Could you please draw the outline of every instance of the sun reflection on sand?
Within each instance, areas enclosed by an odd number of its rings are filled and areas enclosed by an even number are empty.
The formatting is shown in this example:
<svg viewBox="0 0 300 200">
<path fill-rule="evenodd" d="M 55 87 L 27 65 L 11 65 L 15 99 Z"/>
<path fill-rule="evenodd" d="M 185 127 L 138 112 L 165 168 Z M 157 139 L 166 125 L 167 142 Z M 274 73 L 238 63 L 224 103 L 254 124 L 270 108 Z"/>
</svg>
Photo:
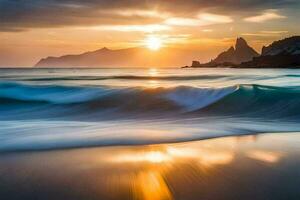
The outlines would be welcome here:
<svg viewBox="0 0 300 200">
<path fill-rule="evenodd" d="M 115 156 L 113 159 L 116 162 L 144 162 L 159 163 L 169 161 L 171 161 L 171 156 L 163 152 L 161 152 L 157 150 L 153 151 L 138 153 L 128 153 Z"/>
<path fill-rule="evenodd" d="M 229 147 L 226 149 L 218 148 L 216 142 L 203 142 L 203 145 L 195 147 L 191 146 L 189 147 L 185 146 L 167 145 L 162 145 L 158 146 L 154 145 L 141 151 L 120 152 L 120 153 L 113 156 L 110 156 L 109 160 L 113 162 L 120 163 L 135 163 L 139 162 L 158 163 L 166 163 L 173 164 L 182 160 L 191 159 L 203 166 L 210 167 L 214 165 L 227 164 L 234 160 L 234 153 L 233 148 L 236 141 L 229 138 L 223 140 L 223 146 L 226 145 Z"/>
<path fill-rule="evenodd" d="M 53 188 L 58 191 L 67 186 L 65 193 L 68 199 L 77 199 L 78 195 L 82 195 L 86 199 L 122 199 L 127 200 L 131 199 L 152 200 L 185 199 L 225 199 L 236 199 L 234 194 L 239 193 L 244 196 L 255 193 L 259 184 L 266 188 L 271 185 L 264 180 L 274 180 L 273 177 L 278 175 L 278 169 L 284 169 L 285 165 L 280 159 L 289 159 L 289 163 L 295 161 L 295 155 L 289 156 L 289 148 L 294 152 L 295 143 L 290 146 L 285 142 L 293 140 L 286 136 L 277 141 L 272 138 L 277 136 L 262 136 L 256 137 L 250 136 L 210 139 L 201 141 L 167 144 L 127 146 L 102 147 L 64 150 L 58 151 L 40 152 L 18 155 L 13 159 L 11 154 L 8 159 L 3 155 L 2 161 L 8 162 L 4 166 L 0 166 L 1 174 L 7 174 L 7 183 L 15 187 L 15 181 L 29 180 L 33 188 L 46 187 Z M 298 172 L 298 164 L 294 168 L 287 167 L 285 173 L 295 170 L 292 174 Z M 247 185 L 247 191 L 236 190 L 242 184 Z M 16 170 L 9 170 L 12 163 Z M 27 176 L 31 171 L 34 176 Z M 13 177 L 8 174 L 14 173 Z"/>
<path fill-rule="evenodd" d="M 199 163 L 199 164 L 207 167 L 220 164 L 227 164 L 231 162 L 234 158 L 234 152 L 230 151 L 216 151 L 216 152 L 200 150 L 195 150 L 191 148 L 185 148 L 167 147 L 162 150 L 152 150 L 145 152 L 135 152 L 121 153 L 110 158 L 111 161 L 119 163 L 133 163 L 140 162 L 159 163 L 163 163 L 165 162 L 172 163 L 180 161 L 180 159 L 193 159 Z"/>
<path fill-rule="evenodd" d="M 186 163 L 191 163 L 200 169 L 198 170 L 205 168 L 207 171 L 215 166 L 230 164 L 235 158 L 235 152 L 232 150 L 235 148 L 236 140 L 228 137 L 227 139 L 210 141 L 203 141 L 200 146 L 199 144 L 187 146 L 186 144 L 167 144 L 143 146 L 143 148 L 138 148 L 125 151 L 119 151 L 111 155 L 110 154 L 106 161 L 112 164 L 137 167 L 138 171 L 133 175 L 128 177 L 135 177 L 127 180 L 131 182 L 134 199 L 153 199 L 157 200 L 162 199 L 172 199 L 172 191 L 169 187 L 166 177 L 166 174 L 173 173 L 173 170 L 186 170 L 183 166 Z"/>
<path fill-rule="evenodd" d="M 171 155 L 175 157 L 190 158 L 195 159 L 201 166 L 206 167 L 210 167 L 214 165 L 227 164 L 229 164 L 234 158 L 234 152 L 230 151 L 220 151 L 218 150 L 214 151 L 210 151 L 203 149 L 183 148 L 179 148 L 169 147 L 167 150 Z"/>
<path fill-rule="evenodd" d="M 210 154 L 204 154 L 200 157 L 199 161 L 200 165 L 204 166 L 209 167 L 216 165 L 224 165 L 228 164 L 233 161 L 234 157 L 233 153 L 231 152 L 219 152 L 219 153 L 208 155 Z"/>
<path fill-rule="evenodd" d="M 156 171 L 148 171 L 144 172 L 140 172 L 137 176 L 137 178 L 134 182 L 134 199 L 153 200 L 166 200 L 173 199 L 171 193 L 167 184 L 162 176 L 162 174 Z"/>
<path fill-rule="evenodd" d="M 275 163 L 279 161 L 281 159 L 282 155 L 281 153 L 275 152 L 266 151 L 260 150 L 254 150 L 247 152 L 247 156 L 250 158 L 261 161 L 268 163 Z"/>
</svg>

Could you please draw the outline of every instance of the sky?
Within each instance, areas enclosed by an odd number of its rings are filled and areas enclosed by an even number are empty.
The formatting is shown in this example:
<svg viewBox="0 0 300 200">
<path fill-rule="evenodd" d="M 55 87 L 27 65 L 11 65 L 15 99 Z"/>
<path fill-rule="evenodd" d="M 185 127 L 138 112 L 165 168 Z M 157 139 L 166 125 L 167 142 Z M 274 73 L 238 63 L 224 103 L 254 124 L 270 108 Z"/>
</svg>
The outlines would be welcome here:
<svg viewBox="0 0 300 200">
<path fill-rule="evenodd" d="M 159 38 L 162 48 L 174 48 L 192 51 L 199 54 L 199 61 L 206 61 L 216 56 L 219 52 L 228 48 L 233 45 L 236 37 L 244 37 L 259 53 L 263 45 L 269 45 L 272 41 L 291 36 L 300 34 L 299 20 L 300 16 L 300 0 L 183 0 L 91 0 L 0 0 L 0 66 L 7 67 L 33 66 L 41 58 L 49 56 L 60 56 L 66 54 L 77 54 L 105 47 L 112 49 L 128 48 L 147 45 L 147 38 Z"/>
</svg>

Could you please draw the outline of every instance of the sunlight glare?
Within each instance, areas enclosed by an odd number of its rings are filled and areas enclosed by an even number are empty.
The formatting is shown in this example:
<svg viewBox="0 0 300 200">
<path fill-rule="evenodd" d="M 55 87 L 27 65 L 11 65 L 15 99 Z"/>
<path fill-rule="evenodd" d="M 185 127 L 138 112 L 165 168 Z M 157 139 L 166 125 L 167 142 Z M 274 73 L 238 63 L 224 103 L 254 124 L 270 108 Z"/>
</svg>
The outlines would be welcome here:
<svg viewBox="0 0 300 200">
<path fill-rule="evenodd" d="M 149 76 L 153 77 L 157 75 L 158 73 L 157 69 L 155 68 L 150 68 L 148 71 Z"/>
<path fill-rule="evenodd" d="M 147 38 L 145 42 L 146 42 L 147 49 L 148 47 L 151 50 L 155 51 L 161 48 L 162 44 L 162 42 L 160 38 L 153 36 L 151 36 Z"/>
<path fill-rule="evenodd" d="M 171 157 L 165 153 L 160 151 L 150 151 L 148 152 L 139 153 L 133 154 L 128 154 L 117 156 L 115 159 L 115 161 L 120 162 L 142 162 L 159 163 L 171 161 Z"/>
</svg>

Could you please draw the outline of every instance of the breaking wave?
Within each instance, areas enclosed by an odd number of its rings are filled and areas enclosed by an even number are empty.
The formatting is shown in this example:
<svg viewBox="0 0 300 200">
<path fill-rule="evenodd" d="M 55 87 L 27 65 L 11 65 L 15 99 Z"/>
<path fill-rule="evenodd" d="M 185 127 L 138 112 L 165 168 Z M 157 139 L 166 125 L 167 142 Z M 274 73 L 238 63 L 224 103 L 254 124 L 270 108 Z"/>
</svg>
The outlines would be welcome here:
<svg viewBox="0 0 300 200">
<path fill-rule="evenodd" d="M 20 115 L 29 113 L 33 116 L 37 116 L 41 118 L 52 116 L 69 117 L 74 117 L 84 115 L 98 114 L 102 118 L 126 117 L 138 115 L 139 117 L 155 115 L 158 116 L 186 117 L 188 115 L 200 115 L 233 116 L 282 118 L 283 117 L 298 117 L 300 114 L 300 87 L 281 87 L 258 85 L 235 85 L 230 87 L 218 88 L 200 88 L 187 86 L 183 86 L 166 88 L 144 88 L 140 87 L 122 88 L 98 87 L 76 87 L 57 85 L 36 86 L 16 83 L 2 83 L 0 86 L 0 109 L 2 113 L 8 113 L 0 118 L 9 117 L 9 114 Z"/>
</svg>

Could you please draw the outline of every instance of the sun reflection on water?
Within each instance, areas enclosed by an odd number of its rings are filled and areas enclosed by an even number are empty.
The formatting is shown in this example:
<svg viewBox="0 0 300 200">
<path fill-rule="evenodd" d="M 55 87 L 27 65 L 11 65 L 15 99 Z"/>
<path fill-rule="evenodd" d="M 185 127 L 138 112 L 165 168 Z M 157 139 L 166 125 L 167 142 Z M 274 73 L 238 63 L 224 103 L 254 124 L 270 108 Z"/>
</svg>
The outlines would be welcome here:
<svg viewBox="0 0 300 200">
<path fill-rule="evenodd" d="M 147 87 L 152 88 L 156 88 L 160 86 L 159 82 L 156 80 L 149 80 L 147 86 Z"/>
<path fill-rule="evenodd" d="M 158 81 L 156 79 L 155 81 L 155 76 L 156 78 L 158 74 L 158 70 L 155 68 L 149 68 L 147 74 L 147 75 L 151 77 L 151 80 L 148 81 L 147 86 L 147 87 L 154 88 L 159 87 L 160 85 Z"/>
<path fill-rule="evenodd" d="M 155 68 L 150 68 L 148 71 L 149 76 L 154 77 L 158 75 L 158 70 Z"/>
</svg>

